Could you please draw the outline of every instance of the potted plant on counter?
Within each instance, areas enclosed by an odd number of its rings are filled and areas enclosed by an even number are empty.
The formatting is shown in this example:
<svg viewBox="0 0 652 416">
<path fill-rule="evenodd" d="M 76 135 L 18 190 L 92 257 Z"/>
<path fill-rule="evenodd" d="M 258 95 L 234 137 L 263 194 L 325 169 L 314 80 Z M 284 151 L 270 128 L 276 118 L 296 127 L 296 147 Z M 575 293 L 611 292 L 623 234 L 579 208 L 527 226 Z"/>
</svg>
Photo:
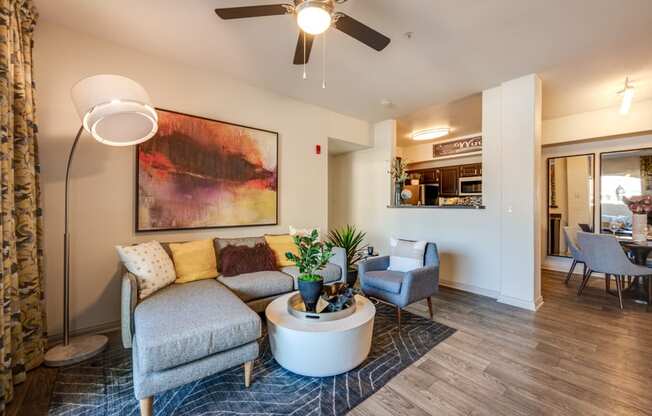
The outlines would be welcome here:
<svg viewBox="0 0 652 416">
<path fill-rule="evenodd" d="M 333 244 L 330 242 L 320 242 L 318 232 L 315 228 L 310 234 L 304 235 L 295 235 L 293 239 L 298 249 L 298 255 L 288 252 L 285 254 L 286 258 L 294 263 L 299 270 L 298 284 L 298 288 L 306 308 L 306 312 L 314 312 L 318 301 L 323 289 L 323 277 L 316 273 L 323 269 L 333 255 Z"/>
<path fill-rule="evenodd" d="M 329 232 L 328 238 L 331 243 L 335 246 L 344 248 L 346 252 L 347 264 L 347 283 L 349 287 L 354 287 L 357 277 L 357 269 L 353 266 L 363 258 L 367 245 L 363 245 L 363 243 L 366 233 L 360 231 L 353 225 L 347 225 L 339 229 L 334 229 Z"/>
</svg>

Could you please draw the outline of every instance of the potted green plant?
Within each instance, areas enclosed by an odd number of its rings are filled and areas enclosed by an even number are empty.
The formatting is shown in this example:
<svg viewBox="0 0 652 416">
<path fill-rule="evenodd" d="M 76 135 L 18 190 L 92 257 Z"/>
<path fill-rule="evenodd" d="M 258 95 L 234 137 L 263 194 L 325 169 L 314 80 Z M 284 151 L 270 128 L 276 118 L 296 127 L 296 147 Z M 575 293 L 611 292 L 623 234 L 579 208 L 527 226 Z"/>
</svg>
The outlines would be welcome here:
<svg viewBox="0 0 652 416">
<path fill-rule="evenodd" d="M 317 274 L 318 271 L 323 269 L 333 255 L 333 244 L 330 242 L 320 242 L 318 232 L 315 228 L 310 234 L 294 236 L 293 240 L 298 249 L 298 256 L 290 252 L 285 253 L 286 258 L 294 263 L 299 270 L 298 285 L 299 291 L 308 312 L 314 312 L 318 301 L 323 289 L 323 277 Z"/>
<path fill-rule="evenodd" d="M 348 286 L 353 287 L 357 278 L 357 271 L 354 265 L 362 259 L 368 245 L 363 245 L 363 243 L 366 233 L 360 231 L 353 225 L 347 225 L 339 229 L 334 229 L 329 232 L 328 237 L 329 241 L 335 246 L 344 248 L 346 252 L 347 264 L 347 282 Z"/>
</svg>

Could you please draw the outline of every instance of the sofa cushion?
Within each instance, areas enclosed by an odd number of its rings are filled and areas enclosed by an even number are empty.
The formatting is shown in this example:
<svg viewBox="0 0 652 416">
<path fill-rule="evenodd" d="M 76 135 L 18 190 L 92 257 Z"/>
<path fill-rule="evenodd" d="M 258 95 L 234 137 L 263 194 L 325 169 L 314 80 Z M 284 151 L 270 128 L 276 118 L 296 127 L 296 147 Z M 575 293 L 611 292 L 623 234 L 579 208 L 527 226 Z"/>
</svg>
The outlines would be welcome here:
<svg viewBox="0 0 652 416">
<path fill-rule="evenodd" d="M 208 240 L 200 240 L 184 243 L 172 243 L 168 245 L 171 252 L 177 276 L 175 283 L 187 283 L 193 281 L 205 279 L 214 278 L 218 276 L 216 258 L 213 239 Z"/>
<path fill-rule="evenodd" d="M 288 234 L 281 235 L 265 235 L 265 240 L 275 254 L 277 259 L 277 265 L 280 267 L 285 267 L 294 265 L 294 263 L 286 257 L 286 253 L 290 252 L 296 256 L 300 255 L 299 254 L 298 248 L 294 241 L 293 237 Z"/>
<path fill-rule="evenodd" d="M 290 292 L 293 290 L 294 286 L 292 277 L 277 271 L 263 271 L 259 272 L 243 274 L 229 277 L 223 276 L 218 277 L 218 281 L 222 283 L 235 293 L 241 299 L 246 302 L 253 300 Z"/>
<path fill-rule="evenodd" d="M 176 276 L 173 262 L 166 254 L 160 243 L 155 241 L 129 246 L 116 246 L 120 258 L 127 270 L 135 276 L 138 284 L 138 297 L 142 300 L 175 281 Z"/>
<path fill-rule="evenodd" d="M 221 250 L 220 255 L 222 271 L 222 275 L 226 277 L 230 277 L 239 275 L 264 271 L 278 271 L 276 264 L 276 256 L 266 243 L 260 243 L 253 247 L 230 245 Z"/>
<path fill-rule="evenodd" d="M 384 271 L 370 271 L 365 273 L 364 281 L 366 285 L 388 292 L 396 294 L 400 293 L 401 288 L 405 273 L 403 272 L 391 271 L 388 270 Z"/>
<path fill-rule="evenodd" d="M 337 265 L 332 263 L 328 263 L 323 270 L 318 271 L 317 274 L 323 277 L 325 283 L 331 283 L 339 280 L 342 276 L 342 272 L 341 267 Z M 293 277 L 296 282 L 300 273 L 296 266 L 289 266 L 287 267 L 282 267 L 281 271 L 288 274 Z"/>
<path fill-rule="evenodd" d="M 146 373 L 164 370 L 243 345 L 253 341 L 261 336 L 261 322 L 259 316 L 223 285 L 212 279 L 180 284 L 174 284 L 160 291 L 138 304 L 134 312 L 135 337 L 139 350 L 139 366 L 141 372 Z"/>
<path fill-rule="evenodd" d="M 258 237 L 247 237 L 225 238 L 215 238 L 215 246 L 216 252 L 218 259 L 218 271 L 222 272 L 221 256 L 221 252 L 225 247 L 230 246 L 242 246 L 253 247 L 261 243 L 265 243 L 265 239 L 262 236 Z"/>
</svg>

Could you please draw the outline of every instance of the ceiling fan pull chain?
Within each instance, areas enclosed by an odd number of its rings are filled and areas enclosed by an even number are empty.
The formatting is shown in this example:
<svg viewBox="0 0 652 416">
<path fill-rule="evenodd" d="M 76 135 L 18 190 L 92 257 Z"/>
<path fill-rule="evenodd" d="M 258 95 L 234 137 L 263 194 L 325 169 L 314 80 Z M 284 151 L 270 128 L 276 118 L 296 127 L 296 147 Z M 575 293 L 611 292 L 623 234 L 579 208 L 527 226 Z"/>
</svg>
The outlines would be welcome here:
<svg viewBox="0 0 652 416">
<path fill-rule="evenodd" d="M 306 35 L 304 31 L 301 31 L 301 33 L 303 37 L 303 77 L 304 80 L 307 79 L 306 64 Z"/>
<path fill-rule="evenodd" d="M 327 32 L 324 32 L 323 35 L 322 59 L 323 71 L 323 75 L 322 88 L 325 89 L 326 87 L 326 48 Z"/>
</svg>

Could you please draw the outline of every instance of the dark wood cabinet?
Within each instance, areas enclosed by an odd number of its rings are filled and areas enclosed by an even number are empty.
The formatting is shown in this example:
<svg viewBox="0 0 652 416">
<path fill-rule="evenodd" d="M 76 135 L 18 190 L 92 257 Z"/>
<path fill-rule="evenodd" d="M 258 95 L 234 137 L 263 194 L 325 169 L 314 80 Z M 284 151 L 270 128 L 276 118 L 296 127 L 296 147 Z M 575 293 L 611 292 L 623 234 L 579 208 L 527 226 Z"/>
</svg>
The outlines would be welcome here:
<svg viewBox="0 0 652 416">
<path fill-rule="evenodd" d="M 457 196 L 458 192 L 459 166 L 452 166 L 450 167 L 446 167 L 440 168 L 440 196 L 446 197 L 453 196 Z"/>
<path fill-rule="evenodd" d="M 439 191 L 439 195 L 443 197 L 451 197 L 458 196 L 459 190 L 459 177 L 474 177 L 482 175 L 482 163 L 472 164 L 435 168 L 407 170 L 409 174 L 420 174 L 420 184 L 437 184 L 440 186 Z M 405 184 L 410 183 L 409 178 Z"/>
<path fill-rule="evenodd" d="M 459 176 L 462 177 L 470 177 L 481 176 L 482 174 L 482 165 L 480 164 L 471 164 L 467 165 L 461 165 L 459 168 Z"/>
</svg>

